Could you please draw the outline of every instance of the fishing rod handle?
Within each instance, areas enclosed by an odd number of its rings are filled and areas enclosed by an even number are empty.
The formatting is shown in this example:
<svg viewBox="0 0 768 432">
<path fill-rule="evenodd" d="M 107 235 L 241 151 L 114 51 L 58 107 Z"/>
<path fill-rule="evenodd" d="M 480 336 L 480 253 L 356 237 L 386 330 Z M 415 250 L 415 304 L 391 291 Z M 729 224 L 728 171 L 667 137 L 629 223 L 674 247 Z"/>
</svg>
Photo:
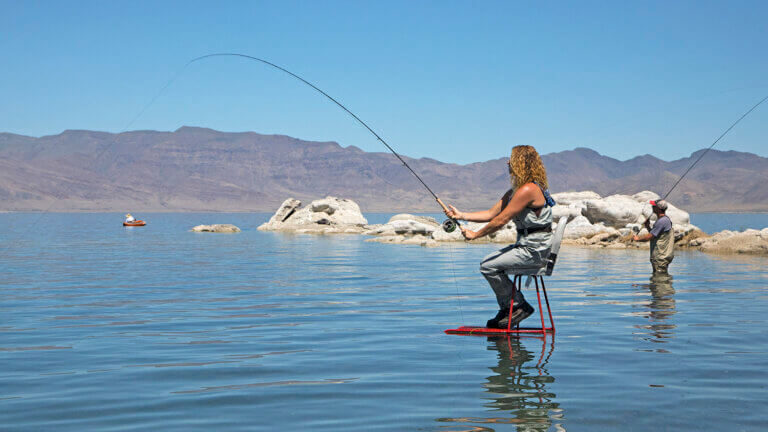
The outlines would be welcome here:
<svg viewBox="0 0 768 432">
<path fill-rule="evenodd" d="M 440 198 L 436 198 L 436 199 L 439 204 L 443 209 L 445 212 L 449 212 L 449 210 L 447 206 L 442 202 Z"/>
</svg>

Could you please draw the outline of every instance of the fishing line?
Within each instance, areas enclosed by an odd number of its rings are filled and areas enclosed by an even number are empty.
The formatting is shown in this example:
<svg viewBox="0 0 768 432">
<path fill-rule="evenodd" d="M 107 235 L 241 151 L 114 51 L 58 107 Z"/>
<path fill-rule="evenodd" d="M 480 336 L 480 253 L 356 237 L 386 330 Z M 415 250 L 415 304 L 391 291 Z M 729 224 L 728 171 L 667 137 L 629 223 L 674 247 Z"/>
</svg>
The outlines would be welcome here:
<svg viewBox="0 0 768 432">
<path fill-rule="evenodd" d="M 366 123 L 340 102 L 318 87 L 300 76 L 280 66 L 266 60 L 253 56 L 237 53 L 213 53 L 194 58 L 188 62 L 185 67 L 193 63 L 206 59 L 216 57 L 238 57 L 262 63 L 285 73 L 297 79 L 317 91 L 342 109 L 363 126 L 395 156 L 407 168 L 435 199 L 445 212 L 449 210 L 434 192 L 424 181 L 390 145 Z M 455 230 L 458 225 L 457 221 L 449 218 L 443 222 L 442 227 L 445 231 L 450 233 Z M 453 252 L 451 246 L 450 253 L 450 257 L 455 285 L 458 294 L 459 293 L 453 266 Z M 457 295 L 460 313 L 463 321 L 463 311 L 461 305 L 460 295 Z"/>
<path fill-rule="evenodd" d="M 256 57 L 238 53 L 214 53 L 195 58 L 189 61 L 184 67 L 196 62 L 213 57 L 239 57 L 259 62 L 279 70 L 297 79 L 315 90 L 337 105 L 346 112 L 369 131 L 379 141 L 407 168 L 434 198 L 445 212 L 448 212 L 448 208 L 425 182 L 387 142 L 382 138 L 367 124 L 345 106 L 315 85 L 298 75 L 284 68 L 266 60 Z M 454 231 L 459 224 L 457 220 L 450 218 L 444 221 L 442 225 L 443 230 L 449 233 Z M 455 270 L 454 266 L 452 244 L 450 250 L 450 257 L 455 287 L 459 295 L 459 289 L 456 280 Z M 463 312 L 461 304 L 461 296 L 457 295 L 460 314 L 463 322 Z M 464 363 L 460 352 L 459 351 L 460 366 Z"/>
<path fill-rule="evenodd" d="M 456 277 L 455 266 L 454 268 L 453 245 L 451 241 L 449 244 L 449 254 L 451 265 L 452 274 L 457 296 L 457 300 L 459 308 L 461 320 L 460 322 L 465 322 L 463 314 L 463 310 L 462 306 L 461 297 Z"/>
<path fill-rule="evenodd" d="M 421 183 L 438 202 L 441 201 L 432 190 L 422 179 L 405 161 L 393 148 L 362 120 L 337 100 L 313 84 L 296 74 L 282 67 L 263 59 L 248 55 L 237 53 L 214 53 L 195 58 L 189 61 L 187 65 L 207 58 L 229 56 L 240 57 L 260 62 L 277 69 L 299 80 L 305 84 L 311 87 L 336 104 L 361 124 L 370 132 L 396 156 L 400 161 Z"/>
<path fill-rule="evenodd" d="M 185 67 L 195 62 L 214 57 L 239 57 L 259 62 L 279 70 L 297 79 L 315 90 L 337 105 L 346 112 L 369 131 L 379 141 L 391 152 L 395 155 L 400 162 L 410 171 L 435 199 L 444 211 L 447 212 L 448 208 L 425 182 L 387 142 L 382 138 L 367 124 L 340 102 L 315 85 L 298 75 L 280 66 L 266 60 L 253 56 L 237 53 L 213 53 L 194 58 L 188 62 Z M 446 232 L 452 232 L 458 226 L 458 222 L 454 219 L 447 219 L 442 226 Z"/>
<path fill-rule="evenodd" d="M 424 181 L 389 144 L 366 123 L 340 102 L 318 87 L 300 76 L 284 68 L 269 61 L 253 56 L 237 53 L 212 53 L 195 58 L 189 61 L 185 66 L 185 68 L 191 64 L 199 61 L 215 57 L 238 57 L 262 63 L 285 73 L 297 79 L 317 91 L 342 109 L 363 126 L 395 156 L 407 168 L 435 199 L 444 211 L 448 213 L 448 208 L 428 185 Z M 457 220 L 450 218 L 444 221 L 441 226 L 444 231 L 448 233 L 452 232 L 457 228 L 459 224 Z M 453 257 L 451 248 L 451 262 L 454 278 L 454 283 L 458 292 L 458 284 L 456 283 L 455 272 L 453 268 Z M 461 305 L 460 296 L 457 296 L 459 303 L 459 310 L 463 320 L 463 313 Z"/>
<path fill-rule="evenodd" d="M 191 59 L 182 67 L 156 92 L 152 98 L 114 137 L 112 141 L 99 151 L 94 159 L 94 163 L 100 159 L 117 141 L 120 134 L 128 130 L 156 101 L 179 76 L 193 63 L 212 57 L 239 57 L 260 62 L 277 69 L 299 80 L 317 91 L 340 107 L 362 125 L 380 141 L 391 152 L 395 155 L 398 159 L 417 179 L 435 199 L 446 212 L 448 210 L 436 194 L 396 151 L 367 124 L 345 106 L 324 91 L 300 76 L 280 66 L 266 60 L 256 57 L 238 53 L 213 53 Z M 454 230 L 458 224 L 456 220 L 448 219 L 443 224 L 443 229 L 449 232 Z M 39 217 L 30 227 L 36 225 L 42 216 L 46 214 L 60 201 L 55 199 L 47 208 L 41 212 Z"/>
<path fill-rule="evenodd" d="M 663 195 L 662 200 L 666 200 L 667 198 L 682 180 L 705 155 L 727 134 L 742 120 L 760 105 L 768 99 L 767 95 L 748 110 L 732 124 L 690 165 L 667 192 Z M 653 216 L 653 212 L 651 210 L 651 214 L 646 219 L 646 223 Z M 642 211 L 644 215 L 646 207 L 644 206 Z"/>
<path fill-rule="evenodd" d="M 266 60 L 253 56 L 237 53 L 213 53 L 190 59 L 183 67 L 179 69 L 173 77 L 167 81 L 145 106 L 138 112 L 114 138 L 108 145 L 101 149 L 94 159 L 94 162 L 99 160 L 116 142 L 121 134 L 133 125 L 154 103 L 165 91 L 184 71 L 187 67 L 196 62 L 215 57 L 238 57 L 259 62 L 279 70 L 295 78 L 314 89 L 341 108 L 363 126 L 395 156 L 416 178 L 435 199 L 445 212 L 449 211 L 447 207 L 427 184 L 389 144 L 366 123 L 340 102 L 318 87 L 300 76 L 280 66 Z M 441 225 L 446 232 L 453 232 L 459 224 L 455 219 L 448 219 Z M 32 225 L 36 225 L 44 214 L 48 213 L 59 200 L 55 200 L 46 208 Z"/>
<path fill-rule="evenodd" d="M 766 96 L 747 111 L 727 129 L 693 162 L 673 185 L 665 195 L 661 199 L 666 200 L 669 195 L 675 188 L 680 182 L 691 170 L 704 156 L 708 152 L 731 130 L 743 119 L 760 105 L 766 100 L 768 100 L 768 96 Z"/>
</svg>

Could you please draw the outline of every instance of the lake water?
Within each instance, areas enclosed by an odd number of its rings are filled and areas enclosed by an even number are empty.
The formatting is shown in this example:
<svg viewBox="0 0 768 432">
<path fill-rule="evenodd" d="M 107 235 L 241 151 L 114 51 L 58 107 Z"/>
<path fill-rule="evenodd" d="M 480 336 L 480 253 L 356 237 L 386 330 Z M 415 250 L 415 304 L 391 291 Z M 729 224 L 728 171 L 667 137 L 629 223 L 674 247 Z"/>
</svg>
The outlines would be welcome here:
<svg viewBox="0 0 768 432">
<path fill-rule="evenodd" d="M 3 430 L 110 431 L 314 430 L 329 431 L 533 431 L 764 430 L 768 424 L 768 352 L 768 259 L 762 257 L 718 256 L 680 250 L 671 266 L 673 281 L 649 282 L 648 250 L 599 250 L 563 247 L 555 274 L 546 281 L 557 330 L 555 337 L 494 338 L 444 335 L 443 330 L 463 324 L 481 324 L 495 313 L 495 300 L 477 268 L 482 257 L 497 248 L 492 245 L 456 245 L 431 248 L 373 243 L 354 235 L 318 236 L 257 232 L 256 227 L 270 216 L 262 214 L 140 214 L 150 224 L 141 228 L 122 228 L 122 214 L 0 214 L 0 307 L 0 424 Z M 238 234 L 191 233 L 187 230 L 200 223 L 234 223 L 244 230 Z M 526 298 L 535 300 L 535 291 L 526 289 Z"/>
<path fill-rule="evenodd" d="M 768 213 L 700 213 L 698 214 L 691 214 L 691 223 L 697 226 L 705 232 L 710 234 L 727 229 L 734 231 L 743 231 L 750 228 L 759 230 L 768 227 Z"/>
</svg>

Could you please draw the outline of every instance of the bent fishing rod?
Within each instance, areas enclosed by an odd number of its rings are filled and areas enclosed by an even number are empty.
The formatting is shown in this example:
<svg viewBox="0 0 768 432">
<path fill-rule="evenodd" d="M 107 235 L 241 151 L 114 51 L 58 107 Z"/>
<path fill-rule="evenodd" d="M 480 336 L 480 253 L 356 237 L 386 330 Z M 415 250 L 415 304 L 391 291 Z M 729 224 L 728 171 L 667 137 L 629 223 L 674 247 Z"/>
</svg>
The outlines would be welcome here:
<svg viewBox="0 0 768 432">
<path fill-rule="evenodd" d="M 442 201 L 423 180 L 390 145 L 362 120 L 345 106 L 337 100 L 315 85 L 298 75 L 280 66 L 266 60 L 253 56 L 237 53 L 212 53 L 192 59 L 183 67 L 186 67 L 195 62 L 214 57 L 239 57 L 262 63 L 285 73 L 307 85 L 321 94 L 341 108 L 369 131 L 379 141 L 391 152 L 395 155 L 400 162 L 412 173 L 427 190 L 431 194 L 446 213 L 450 210 L 447 207 Z M 443 230 L 450 233 L 454 231 L 458 225 L 458 221 L 452 218 L 448 218 L 442 224 Z"/>
<path fill-rule="evenodd" d="M 154 103 L 182 74 L 192 63 L 215 57 L 238 57 L 259 62 L 279 70 L 297 79 L 315 90 L 333 102 L 360 123 L 395 155 L 398 159 L 420 182 L 436 200 L 445 212 L 449 211 L 447 207 L 442 201 L 423 180 L 405 161 L 393 148 L 370 127 L 356 115 L 338 101 L 316 86 L 298 75 L 282 67 L 261 58 L 238 53 L 213 53 L 191 59 L 170 78 L 141 110 L 125 126 L 120 133 L 128 130 Z M 443 230 L 449 233 L 454 231 L 459 225 L 457 219 L 449 218 L 442 223 Z M 95 155 L 94 161 L 100 159 L 117 141 L 119 133 Z M 53 200 L 31 225 L 35 226 L 42 216 L 51 210 L 58 200 Z M 8 246 L 4 247 L 3 252 L 8 250 L 13 242 L 8 242 Z"/>
</svg>

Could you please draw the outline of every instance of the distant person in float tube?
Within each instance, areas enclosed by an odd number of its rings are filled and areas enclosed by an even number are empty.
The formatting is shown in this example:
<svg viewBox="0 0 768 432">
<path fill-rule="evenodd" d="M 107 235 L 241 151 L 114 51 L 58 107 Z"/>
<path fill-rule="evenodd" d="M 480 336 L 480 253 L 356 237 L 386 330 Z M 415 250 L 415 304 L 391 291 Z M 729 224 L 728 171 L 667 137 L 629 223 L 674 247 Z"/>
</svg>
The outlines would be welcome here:
<svg viewBox="0 0 768 432">
<path fill-rule="evenodd" d="M 489 222 L 477 232 L 461 227 L 462 233 L 467 240 L 479 238 L 497 231 L 514 219 L 518 234 L 517 242 L 485 257 L 480 266 L 480 270 L 496 294 L 499 310 L 495 317 L 487 321 L 488 328 L 506 328 L 510 322 L 513 327 L 532 314 L 534 309 L 506 274 L 515 274 L 515 270 L 528 270 L 542 267 L 549 255 L 552 243 L 552 223 L 553 217 L 551 209 L 555 202 L 549 196 L 546 171 L 539 155 L 532 146 L 521 145 L 513 147 L 508 165 L 512 186 L 493 207 L 485 211 L 463 213 L 452 206 L 445 213 L 450 218 L 475 222 Z M 510 302 L 514 296 L 514 309 L 510 311 Z"/>
<path fill-rule="evenodd" d="M 674 257 L 674 234 L 670 218 L 665 213 L 669 205 L 663 200 L 650 200 L 653 212 L 658 218 L 651 229 L 650 219 L 645 221 L 645 226 L 649 233 L 642 236 L 634 235 L 633 240 L 642 242 L 650 240 L 650 261 L 652 265 L 654 275 L 668 275 L 668 267 Z"/>
<path fill-rule="evenodd" d="M 135 222 L 135 218 L 129 213 L 126 215 L 125 223 L 133 223 Z"/>
</svg>

